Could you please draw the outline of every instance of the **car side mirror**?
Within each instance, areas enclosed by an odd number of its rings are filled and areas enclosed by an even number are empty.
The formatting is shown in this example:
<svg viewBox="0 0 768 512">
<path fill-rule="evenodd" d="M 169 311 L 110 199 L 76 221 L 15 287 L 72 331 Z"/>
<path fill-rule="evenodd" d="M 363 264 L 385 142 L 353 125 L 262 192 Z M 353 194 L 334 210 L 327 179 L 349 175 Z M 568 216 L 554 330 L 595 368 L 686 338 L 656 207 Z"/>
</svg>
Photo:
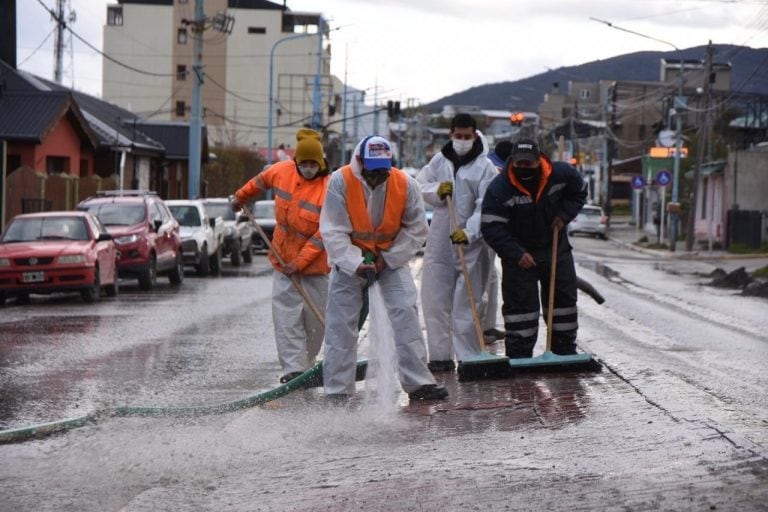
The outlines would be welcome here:
<svg viewBox="0 0 768 512">
<path fill-rule="evenodd" d="M 158 219 L 159 220 L 155 220 L 153 224 L 155 232 L 159 232 L 160 228 L 161 227 L 163 223 L 162 220 Z"/>
<path fill-rule="evenodd" d="M 107 233 L 100 233 L 97 239 L 98 242 L 114 240 L 111 234 Z"/>
<path fill-rule="evenodd" d="M 214 218 L 209 218 L 208 221 L 208 223 L 211 228 L 215 228 L 216 223 L 216 219 Z"/>
</svg>

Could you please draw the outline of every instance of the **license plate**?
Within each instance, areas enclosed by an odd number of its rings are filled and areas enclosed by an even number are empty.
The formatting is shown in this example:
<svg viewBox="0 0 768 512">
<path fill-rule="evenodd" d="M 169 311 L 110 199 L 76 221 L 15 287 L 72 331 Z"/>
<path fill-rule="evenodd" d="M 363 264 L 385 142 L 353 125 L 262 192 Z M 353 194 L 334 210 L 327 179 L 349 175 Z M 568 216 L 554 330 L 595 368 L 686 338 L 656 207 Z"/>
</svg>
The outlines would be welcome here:
<svg viewBox="0 0 768 512">
<path fill-rule="evenodd" d="M 45 277 L 44 276 L 44 272 L 40 271 L 34 272 L 23 272 L 23 283 L 31 283 L 40 282 L 44 281 Z"/>
</svg>

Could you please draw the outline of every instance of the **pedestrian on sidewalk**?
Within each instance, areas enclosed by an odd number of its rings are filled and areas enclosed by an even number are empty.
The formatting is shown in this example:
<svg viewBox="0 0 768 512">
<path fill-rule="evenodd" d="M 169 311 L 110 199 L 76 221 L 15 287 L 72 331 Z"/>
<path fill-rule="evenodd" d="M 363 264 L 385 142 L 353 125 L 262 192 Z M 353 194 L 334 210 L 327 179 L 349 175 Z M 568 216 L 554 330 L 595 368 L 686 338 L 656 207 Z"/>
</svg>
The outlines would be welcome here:
<svg viewBox="0 0 768 512">
<path fill-rule="evenodd" d="M 285 263 L 283 267 L 275 254 L 270 252 L 269 258 L 273 266 L 272 313 L 277 351 L 283 374 L 279 381 L 284 384 L 297 377 L 314 365 L 324 337 L 323 325 L 304 301 L 293 280 L 297 282 L 321 311 L 326 307 L 329 267 L 319 228 L 320 215 L 329 179 L 329 167 L 324 155 L 320 132 L 301 128 L 296 134 L 297 141 L 294 159 L 277 162 L 251 179 L 235 193 L 232 205 L 235 212 L 263 191 L 274 190 L 276 223 L 272 242 L 273 248 Z"/>
<path fill-rule="evenodd" d="M 553 162 L 539 151 L 538 145 L 534 141 L 525 139 L 517 142 L 501 174 L 490 183 L 483 200 L 481 230 L 485 239 L 502 260 L 502 311 L 506 327 L 505 349 L 509 358 L 531 358 L 537 340 L 541 298 L 541 304 L 547 305 L 550 271 L 553 229 L 559 229 L 553 320 L 552 352 L 559 355 L 576 354 L 577 320 L 577 280 L 573 258 L 565 227 L 578 213 L 586 202 L 587 185 L 573 166 L 564 162 Z"/>
<path fill-rule="evenodd" d="M 325 394 L 332 400 L 344 401 L 354 393 L 357 353 L 358 320 L 363 300 L 363 289 L 368 283 L 366 276 L 376 279 L 393 329 L 401 385 L 411 399 L 446 399 L 447 391 L 438 385 L 428 369 L 426 347 L 418 319 L 417 290 L 407 262 L 422 248 L 428 231 L 418 183 L 404 172 L 392 166 L 392 151 L 390 142 L 381 136 L 370 136 L 363 139 L 355 149 L 350 163 L 332 174 L 320 220 L 320 229 L 327 249 L 331 270 L 328 306 L 326 310 L 326 337 L 323 376 Z"/>
<path fill-rule="evenodd" d="M 476 120 L 467 113 L 459 113 L 451 119 L 450 140 L 421 170 L 416 178 L 421 187 L 424 201 L 435 207 L 424 254 L 421 288 L 421 303 L 425 321 L 429 356 L 428 368 L 433 372 L 450 371 L 455 368 L 454 353 L 459 361 L 479 355 L 481 351 L 468 298 L 467 286 L 471 286 L 485 333 L 495 341 L 504 335 L 495 329 L 497 301 L 489 289 L 495 278 L 494 253 L 483 240 L 480 230 L 481 204 L 486 187 L 499 173 L 489 157 L 489 146 L 483 134 L 477 129 Z M 462 244 L 471 283 L 466 283 L 456 246 Z M 447 196 L 452 197 L 457 224 L 452 228 Z"/>
</svg>

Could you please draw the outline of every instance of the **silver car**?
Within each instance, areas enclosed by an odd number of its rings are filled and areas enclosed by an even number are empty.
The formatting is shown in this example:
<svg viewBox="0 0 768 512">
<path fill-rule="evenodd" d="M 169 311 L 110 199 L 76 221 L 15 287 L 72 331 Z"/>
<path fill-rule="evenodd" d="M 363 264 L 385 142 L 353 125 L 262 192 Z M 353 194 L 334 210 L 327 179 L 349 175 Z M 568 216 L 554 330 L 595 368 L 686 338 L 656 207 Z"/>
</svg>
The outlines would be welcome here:
<svg viewBox="0 0 768 512">
<path fill-rule="evenodd" d="M 567 232 L 569 235 L 577 233 L 582 233 L 596 236 L 602 239 L 606 239 L 606 228 L 607 220 L 601 207 L 594 205 L 585 205 L 575 219 L 567 225 Z"/>
</svg>

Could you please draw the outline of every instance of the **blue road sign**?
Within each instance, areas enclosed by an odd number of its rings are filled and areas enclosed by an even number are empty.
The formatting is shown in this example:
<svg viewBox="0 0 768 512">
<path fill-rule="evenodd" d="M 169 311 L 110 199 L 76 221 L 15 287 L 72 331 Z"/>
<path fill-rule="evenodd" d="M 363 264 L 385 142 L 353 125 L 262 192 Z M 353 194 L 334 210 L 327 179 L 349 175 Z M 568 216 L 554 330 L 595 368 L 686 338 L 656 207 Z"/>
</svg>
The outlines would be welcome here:
<svg viewBox="0 0 768 512">
<path fill-rule="evenodd" d="M 656 177 L 656 181 L 659 185 L 663 187 L 669 185 L 671 181 L 671 176 L 669 172 L 665 170 L 663 170 L 658 173 Z"/>
<path fill-rule="evenodd" d="M 631 185 L 633 189 L 640 189 L 644 187 L 645 185 L 645 178 L 641 175 L 636 175 L 632 177 L 631 181 Z"/>
</svg>

